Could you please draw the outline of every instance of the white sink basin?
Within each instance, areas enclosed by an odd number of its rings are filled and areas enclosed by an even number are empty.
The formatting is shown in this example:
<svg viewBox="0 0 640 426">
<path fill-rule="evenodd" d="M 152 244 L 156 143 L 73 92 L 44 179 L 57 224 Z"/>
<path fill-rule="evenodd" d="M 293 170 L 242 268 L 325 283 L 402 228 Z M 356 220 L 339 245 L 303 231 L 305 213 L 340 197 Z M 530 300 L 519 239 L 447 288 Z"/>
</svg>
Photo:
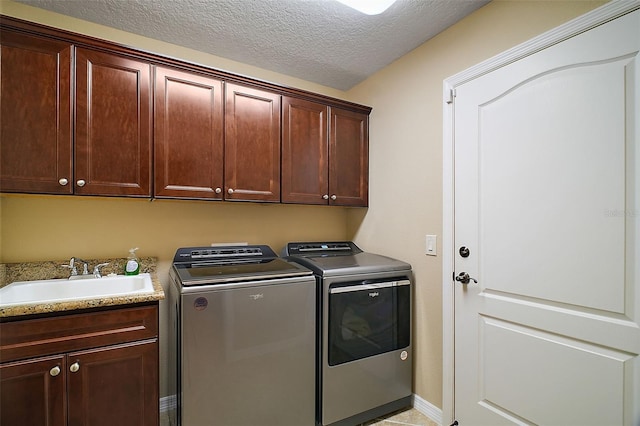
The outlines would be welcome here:
<svg viewBox="0 0 640 426">
<path fill-rule="evenodd" d="M 150 274 L 143 273 L 135 276 L 126 276 L 122 275 L 73 280 L 63 279 L 57 279 L 14 282 L 0 289 L 0 308 L 11 306 L 20 305 L 51 303 L 99 298 L 104 298 L 152 293 L 154 290 Z"/>
</svg>

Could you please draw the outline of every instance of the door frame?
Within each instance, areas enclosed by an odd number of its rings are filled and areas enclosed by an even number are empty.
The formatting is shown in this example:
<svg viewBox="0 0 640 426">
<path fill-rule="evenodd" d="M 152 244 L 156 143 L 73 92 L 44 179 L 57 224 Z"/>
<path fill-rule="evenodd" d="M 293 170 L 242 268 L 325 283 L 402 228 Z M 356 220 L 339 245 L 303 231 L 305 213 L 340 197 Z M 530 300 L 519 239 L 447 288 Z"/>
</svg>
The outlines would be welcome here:
<svg viewBox="0 0 640 426">
<path fill-rule="evenodd" d="M 455 367 L 454 363 L 455 347 L 455 314 L 454 283 L 453 279 L 455 254 L 454 239 L 454 215 L 455 211 L 454 200 L 454 101 L 456 88 L 460 85 L 568 39 L 640 8 L 640 0 L 627 1 L 623 0 L 610 2 L 564 24 L 450 77 L 443 81 L 443 248 L 442 252 L 443 272 L 442 278 L 443 310 L 443 398 L 442 417 L 443 425 L 450 425 L 455 419 Z"/>
</svg>

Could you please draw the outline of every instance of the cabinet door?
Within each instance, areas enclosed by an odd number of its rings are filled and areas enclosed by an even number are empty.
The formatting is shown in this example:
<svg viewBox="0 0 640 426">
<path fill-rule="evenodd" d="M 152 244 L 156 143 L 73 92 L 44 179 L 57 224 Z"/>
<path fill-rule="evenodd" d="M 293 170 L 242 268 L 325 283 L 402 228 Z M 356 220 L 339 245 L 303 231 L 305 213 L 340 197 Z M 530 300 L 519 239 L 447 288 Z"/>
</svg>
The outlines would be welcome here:
<svg viewBox="0 0 640 426">
<path fill-rule="evenodd" d="M 151 129 L 150 100 L 150 65 L 144 62 L 107 53 L 78 48 L 76 52 L 76 106 L 75 193 L 87 195 L 151 196 Z"/>
<path fill-rule="evenodd" d="M 155 102 L 154 117 L 155 135 L 154 139 L 155 159 L 155 179 L 154 192 L 157 197 L 167 197 L 217 199 L 222 199 L 223 175 L 223 131 L 222 82 L 212 78 L 156 66 L 155 75 Z"/>
<path fill-rule="evenodd" d="M 328 204 L 328 135 L 327 130 L 328 124 L 328 106 L 319 103 L 288 97 L 282 97 L 282 184 L 282 202 L 289 203 L 320 204 Z"/>
<path fill-rule="evenodd" d="M 351 111 L 335 108 L 331 108 L 331 117 L 329 147 L 329 174 L 330 204 L 348 206 L 367 206 L 368 202 L 368 115 Z"/>
<path fill-rule="evenodd" d="M 280 201 L 280 95 L 264 91 L 232 84 L 226 84 L 225 135 L 225 198 L 231 200 Z"/>
<path fill-rule="evenodd" d="M 0 105 L 0 189 L 4 192 L 19 192 L 69 194 L 73 192 L 72 177 L 72 159 L 71 62 L 71 44 L 2 30 L 0 34 Z"/>
<path fill-rule="evenodd" d="M 121 345 L 67 354 L 68 372 L 68 406 L 69 426 L 157 426 L 159 422 L 158 367 L 158 346 L 157 339 Z"/>
<path fill-rule="evenodd" d="M 66 426 L 65 358 L 63 356 L 52 356 L 0 365 L 0 424 L 5 425 L 53 426 Z"/>
</svg>

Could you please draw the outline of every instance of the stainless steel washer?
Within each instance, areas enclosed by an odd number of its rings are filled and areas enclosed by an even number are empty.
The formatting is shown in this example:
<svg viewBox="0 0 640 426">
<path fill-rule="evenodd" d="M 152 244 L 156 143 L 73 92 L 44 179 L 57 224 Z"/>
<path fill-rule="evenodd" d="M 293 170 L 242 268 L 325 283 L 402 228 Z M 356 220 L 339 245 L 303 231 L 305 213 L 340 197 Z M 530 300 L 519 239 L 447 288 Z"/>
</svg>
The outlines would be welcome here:
<svg viewBox="0 0 640 426">
<path fill-rule="evenodd" d="M 313 270 L 318 282 L 318 332 L 319 362 L 317 374 L 318 390 L 317 423 L 323 425 L 355 425 L 411 405 L 412 382 L 411 310 L 412 288 L 411 266 L 407 263 L 384 256 L 363 252 L 352 242 L 295 242 L 287 244 L 283 253 L 287 258 Z"/>
<path fill-rule="evenodd" d="M 299 265 L 280 259 L 268 246 L 183 247 L 177 251 L 171 270 L 171 344 L 175 347 L 170 351 L 171 387 L 177 397 L 176 409 L 170 416 L 173 425 L 196 426 L 232 425 L 245 426 L 292 426 L 315 425 L 315 280 L 311 271 Z"/>
</svg>

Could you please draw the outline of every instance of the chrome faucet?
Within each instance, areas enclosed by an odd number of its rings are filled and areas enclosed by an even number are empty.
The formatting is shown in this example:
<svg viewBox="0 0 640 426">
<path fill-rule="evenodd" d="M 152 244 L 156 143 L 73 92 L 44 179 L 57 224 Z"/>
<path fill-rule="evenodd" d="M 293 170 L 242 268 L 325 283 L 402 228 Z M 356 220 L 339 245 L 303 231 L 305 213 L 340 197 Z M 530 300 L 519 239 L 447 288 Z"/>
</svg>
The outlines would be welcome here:
<svg viewBox="0 0 640 426">
<path fill-rule="evenodd" d="M 109 264 L 110 263 L 104 263 L 98 264 L 94 267 L 92 275 L 88 273 L 88 262 L 82 259 L 74 257 L 71 258 L 68 265 L 66 264 L 61 265 L 62 267 L 70 269 L 70 274 L 69 279 L 92 278 L 102 278 L 100 268 Z M 83 264 L 82 275 L 78 275 L 77 266 L 78 261 Z"/>
</svg>

